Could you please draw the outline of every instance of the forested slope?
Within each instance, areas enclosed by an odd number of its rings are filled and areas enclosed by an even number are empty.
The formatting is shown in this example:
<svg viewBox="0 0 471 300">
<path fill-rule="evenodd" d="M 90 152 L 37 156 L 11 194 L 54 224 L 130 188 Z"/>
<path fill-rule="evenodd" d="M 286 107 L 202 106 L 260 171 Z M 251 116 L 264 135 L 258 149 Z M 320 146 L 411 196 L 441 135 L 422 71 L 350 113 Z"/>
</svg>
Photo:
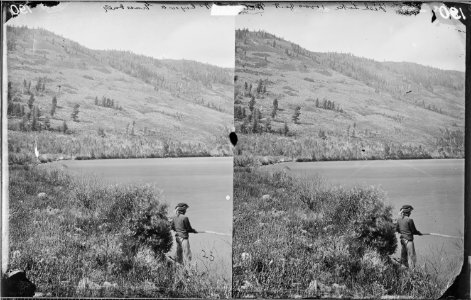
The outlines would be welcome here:
<svg viewBox="0 0 471 300">
<path fill-rule="evenodd" d="M 38 150 L 53 157 L 74 158 L 110 158 L 215 155 L 232 155 L 226 138 L 233 122 L 233 70 L 187 60 L 160 60 L 124 51 L 104 50 L 92 50 L 43 29 L 32 29 L 25 27 L 8 27 L 8 116 L 10 156 L 10 162 L 22 162 L 32 160 L 34 140 L 37 140 Z"/>
<path fill-rule="evenodd" d="M 448 71 L 406 62 L 380 62 L 343 53 L 321 53 L 309 51 L 296 44 L 262 31 L 236 30 L 236 59 L 235 114 L 236 130 L 243 135 L 237 153 L 268 156 L 283 156 L 303 160 L 320 160 L 464 157 L 464 72 Z"/>
</svg>

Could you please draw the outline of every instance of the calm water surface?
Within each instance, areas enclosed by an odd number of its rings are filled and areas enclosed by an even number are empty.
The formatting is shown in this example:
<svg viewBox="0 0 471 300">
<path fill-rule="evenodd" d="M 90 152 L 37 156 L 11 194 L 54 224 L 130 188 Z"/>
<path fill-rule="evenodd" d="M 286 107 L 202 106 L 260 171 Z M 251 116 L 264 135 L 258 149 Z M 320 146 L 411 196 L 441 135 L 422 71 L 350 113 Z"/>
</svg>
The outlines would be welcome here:
<svg viewBox="0 0 471 300">
<path fill-rule="evenodd" d="M 395 215 L 403 204 L 411 204 L 414 208 L 411 216 L 414 220 L 418 231 L 440 233 L 450 235 L 462 236 L 464 224 L 464 159 L 448 159 L 446 160 L 401 160 L 367 161 L 319 162 L 285 163 L 264 167 L 269 170 L 278 170 L 282 169 L 296 176 L 311 178 L 318 176 L 325 178 L 328 183 L 350 187 L 357 185 L 375 186 L 379 187 L 386 192 L 386 203 L 393 205 Z M 420 264 L 426 257 L 435 257 L 440 252 L 445 255 L 449 256 L 462 254 L 455 244 L 458 240 L 433 236 L 419 236 L 414 239 Z"/>
<path fill-rule="evenodd" d="M 63 161 L 56 163 L 63 165 L 73 173 L 86 176 L 93 175 L 108 182 L 127 184 L 140 183 L 153 184 L 163 191 L 163 201 L 169 204 L 169 215 L 173 215 L 173 209 L 178 202 L 186 202 L 190 207 L 187 212 L 192 226 L 197 230 L 208 230 L 232 234 L 232 202 L 233 180 L 233 157 L 213 158 L 179 158 L 157 159 L 124 159 L 73 161 Z M 231 275 L 232 250 L 232 237 L 209 234 L 190 234 L 190 242 L 194 259 L 201 265 L 215 269 L 226 277 Z M 203 249 L 209 258 L 210 251 L 215 258 L 213 262 L 204 257 Z M 230 196 L 230 200 L 226 200 L 226 196 Z"/>
</svg>

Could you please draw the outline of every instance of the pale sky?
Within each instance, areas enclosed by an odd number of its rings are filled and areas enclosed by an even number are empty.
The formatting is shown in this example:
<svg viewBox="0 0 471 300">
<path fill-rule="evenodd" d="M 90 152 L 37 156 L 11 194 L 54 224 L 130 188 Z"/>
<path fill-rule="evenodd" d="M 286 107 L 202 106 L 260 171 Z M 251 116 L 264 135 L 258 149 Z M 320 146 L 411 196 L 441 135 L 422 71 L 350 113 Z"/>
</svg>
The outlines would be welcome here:
<svg viewBox="0 0 471 300">
<path fill-rule="evenodd" d="M 109 2 L 94 3 L 90 2 L 78 3 L 62 2 L 57 7 L 49 8 L 39 5 L 29 13 L 21 15 L 8 21 L 6 25 L 24 25 L 35 28 L 40 27 L 75 41 L 88 48 L 102 50 L 107 49 L 126 50 L 160 59 L 184 59 L 193 60 L 223 67 L 234 68 L 234 17 L 226 16 L 210 16 L 211 10 L 199 7 L 187 11 L 162 9 L 161 4 L 151 3 L 150 10 L 117 10 L 105 12 L 104 5 L 118 6 L 118 4 L 139 6 L 143 3 Z"/>
<path fill-rule="evenodd" d="M 327 9 L 321 10 L 301 8 L 289 9 L 275 9 L 272 4 L 266 4 L 263 14 L 247 14 L 236 17 L 236 28 L 247 28 L 251 30 L 263 30 L 298 44 L 304 48 L 316 52 L 339 52 L 348 53 L 381 61 L 407 61 L 443 69 L 465 71 L 465 27 L 458 21 L 445 21 L 437 14 L 438 19 L 432 24 L 431 20 L 432 14 L 430 5 L 423 4 L 420 15 L 414 16 L 404 16 L 396 14 L 393 8 L 389 7 L 386 12 L 373 12 L 365 10 L 335 10 L 337 4 L 324 4 Z"/>
<path fill-rule="evenodd" d="M 109 49 L 126 50 L 157 58 L 185 59 L 194 60 L 224 67 L 234 67 L 234 28 L 262 29 L 296 43 L 309 50 L 319 52 L 339 52 L 348 53 L 381 61 L 408 61 L 444 69 L 465 71 L 465 27 L 458 21 L 443 21 L 439 15 L 437 21 L 431 23 L 431 5 L 424 4 L 420 15 L 407 17 L 399 15 L 390 7 L 386 13 L 361 10 L 335 10 L 336 4 L 324 4 L 327 9 L 321 10 L 303 8 L 287 9 L 275 9 L 272 4 L 266 4 L 263 14 L 246 14 L 235 17 L 221 16 L 211 16 L 209 9 L 198 7 L 187 11 L 162 9 L 160 4 L 152 3 L 150 9 L 145 11 L 119 10 L 105 12 L 103 5 L 118 6 L 121 2 L 101 3 L 88 2 L 80 3 L 63 2 L 56 7 L 46 8 L 41 5 L 33 9 L 31 13 L 23 14 L 7 22 L 12 25 L 25 25 L 36 28 L 41 27 L 75 41 L 91 49 Z M 130 3 L 122 2 L 125 7 Z M 131 3 L 138 6 L 143 4 Z"/>
</svg>

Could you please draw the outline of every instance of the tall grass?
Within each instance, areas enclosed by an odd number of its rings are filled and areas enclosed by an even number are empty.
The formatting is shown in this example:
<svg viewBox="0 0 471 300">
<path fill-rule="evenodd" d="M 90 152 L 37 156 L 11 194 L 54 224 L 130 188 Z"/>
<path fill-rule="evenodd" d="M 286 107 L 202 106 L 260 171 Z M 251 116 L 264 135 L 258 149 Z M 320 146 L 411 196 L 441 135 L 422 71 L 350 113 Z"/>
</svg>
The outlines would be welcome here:
<svg viewBox="0 0 471 300">
<path fill-rule="evenodd" d="M 103 296 L 112 297 L 213 297 L 226 298 L 230 296 L 230 283 L 219 280 L 195 267 L 184 268 L 168 262 L 164 257 L 165 252 L 169 251 L 172 244 L 170 229 L 167 220 L 167 207 L 162 201 L 159 190 L 149 185 L 114 185 L 106 184 L 96 178 L 83 178 L 72 177 L 60 169 L 47 166 L 11 168 L 9 185 L 10 201 L 10 267 L 26 269 L 28 277 L 37 286 L 38 291 L 50 296 L 61 297 Z M 46 194 L 38 197 L 41 192 Z"/>
<path fill-rule="evenodd" d="M 293 161 L 315 161 L 348 160 L 383 159 L 409 159 L 432 158 L 462 158 L 464 153 L 451 149 L 426 147 L 419 145 L 390 143 L 377 140 L 358 138 L 350 138 L 331 136 L 325 139 L 314 136 L 296 137 L 265 133 L 261 134 L 238 134 L 239 140 L 235 154 L 240 156 L 239 161 L 250 155 L 257 156 L 260 164 L 265 164 L 260 159 L 262 157 L 286 157 Z M 276 161 L 276 159 L 270 159 L 270 161 Z"/>
<path fill-rule="evenodd" d="M 308 181 L 291 177 L 282 172 L 272 174 L 254 169 L 236 169 L 234 176 L 234 223 L 233 256 L 233 288 L 235 297 L 259 296 L 264 297 L 297 297 L 337 296 L 377 298 L 386 295 L 397 295 L 424 298 L 437 298 L 446 283 L 437 276 L 421 268 L 410 270 L 399 265 L 390 257 L 396 250 L 397 244 L 390 206 L 383 205 L 384 193 L 373 187 L 357 187 L 349 189 L 329 186 L 323 179 Z"/>
<path fill-rule="evenodd" d="M 120 158 L 150 158 L 173 157 L 218 156 L 228 156 L 233 154 L 227 140 L 225 144 L 216 143 L 212 144 L 196 143 L 184 143 L 176 141 L 163 140 L 150 136 L 134 136 L 108 135 L 105 137 L 101 137 L 95 133 L 78 135 L 70 134 L 65 134 L 45 131 L 39 132 L 29 132 L 9 131 L 8 141 L 9 159 L 9 164 L 27 164 L 35 161 L 34 152 L 34 146 L 36 139 L 38 149 L 41 154 L 46 154 L 46 160 L 67 159 L 97 159 Z"/>
</svg>

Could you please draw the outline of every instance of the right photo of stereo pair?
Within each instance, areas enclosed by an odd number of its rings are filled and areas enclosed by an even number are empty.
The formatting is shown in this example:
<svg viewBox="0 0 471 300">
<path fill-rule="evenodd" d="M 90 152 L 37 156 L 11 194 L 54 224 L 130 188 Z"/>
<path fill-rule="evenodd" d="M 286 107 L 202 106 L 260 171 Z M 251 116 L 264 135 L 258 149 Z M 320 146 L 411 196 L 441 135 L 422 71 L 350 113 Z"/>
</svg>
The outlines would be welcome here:
<svg viewBox="0 0 471 300">
<path fill-rule="evenodd" d="M 469 9 L 441 3 L 417 4 L 356 2 L 352 3 L 269 3 L 247 9 L 236 18 L 234 116 L 238 141 L 234 154 L 233 269 L 233 298 L 336 298 L 429 299 L 442 297 L 453 283 L 463 265 L 464 206 L 465 48 L 466 28 L 462 22 Z"/>
</svg>

